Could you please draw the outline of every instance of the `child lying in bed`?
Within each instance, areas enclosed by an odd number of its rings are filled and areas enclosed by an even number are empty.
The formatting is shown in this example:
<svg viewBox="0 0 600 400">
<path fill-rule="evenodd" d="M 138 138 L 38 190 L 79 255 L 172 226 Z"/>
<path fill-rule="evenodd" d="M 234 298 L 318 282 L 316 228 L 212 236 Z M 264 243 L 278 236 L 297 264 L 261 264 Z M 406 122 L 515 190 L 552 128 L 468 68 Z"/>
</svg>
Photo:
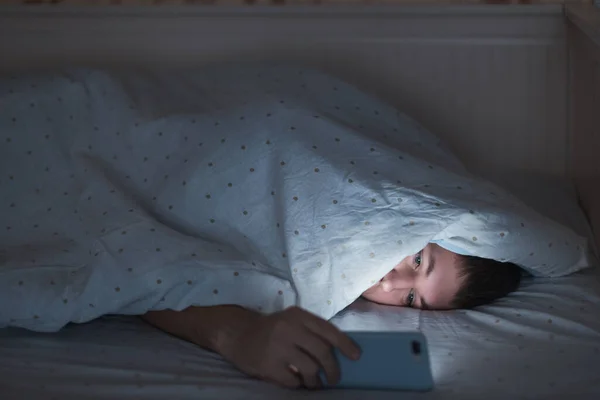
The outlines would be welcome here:
<svg viewBox="0 0 600 400">
<path fill-rule="evenodd" d="M 265 315 L 233 305 L 210 307 L 192 307 L 180 312 L 167 310 L 146 313 L 143 319 L 160 329 L 220 354 L 242 371 L 250 375 L 288 387 L 318 388 L 321 384 L 317 374 L 320 369 L 324 370 L 328 382 L 335 383 L 339 378 L 339 371 L 331 350 L 334 346 L 351 359 L 360 358 L 360 351 L 352 341 L 329 322 L 299 308 L 294 307 L 269 315 Z M 490 302 L 503 296 L 516 289 L 520 281 L 521 269 L 513 263 L 503 263 L 488 259 L 455 254 L 435 244 L 429 244 L 420 252 L 404 259 L 378 283 L 363 293 L 364 298 L 380 304 L 430 309 L 470 308 Z"/>
<path fill-rule="evenodd" d="M 359 350 L 327 320 L 361 296 L 376 303 L 427 309 L 467 308 L 490 302 L 516 288 L 521 273 L 515 263 L 538 276 L 563 276 L 587 266 L 585 239 L 535 213 L 496 186 L 476 178 L 434 136 L 409 117 L 350 86 L 319 73 L 292 69 L 224 70 L 216 68 L 214 74 L 192 71 L 188 77 L 168 73 L 158 80 L 151 76 L 116 77 L 100 71 L 78 71 L 66 76 L 0 81 L 0 116 L 2 179 L 0 218 L 0 325 L 53 333 L 69 323 L 85 323 L 106 314 L 141 315 L 158 328 L 218 353 L 247 374 L 288 386 L 318 387 L 317 369 L 324 368 L 328 381 L 335 382 L 339 374 L 330 350 L 335 346 L 350 357 Z M 456 255 L 451 248 L 480 258 Z M 183 96 L 175 88 L 187 88 Z"/>
</svg>

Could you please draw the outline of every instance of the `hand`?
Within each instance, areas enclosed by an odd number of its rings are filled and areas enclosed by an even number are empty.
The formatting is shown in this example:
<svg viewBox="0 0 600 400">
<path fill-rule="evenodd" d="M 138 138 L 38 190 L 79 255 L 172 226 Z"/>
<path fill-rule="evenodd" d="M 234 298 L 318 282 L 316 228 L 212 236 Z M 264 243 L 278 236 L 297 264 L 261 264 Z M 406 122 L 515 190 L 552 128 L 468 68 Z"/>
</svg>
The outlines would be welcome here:
<svg viewBox="0 0 600 400">
<path fill-rule="evenodd" d="M 243 328 L 226 340 L 220 350 L 221 354 L 238 368 L 247 374 L 291 388 L 303 386 L 313 389 L 322 385 L 318 375 L 322 368 L 329 384 L 337 383 L 340 377 L 339 366 L 332 351 L 334 347 L 339 349 L 343 355 L 354 360 L 360 358 L 360 349 L 352 340 L 327 321 L 297 307 L 292 307 L 283 311 L 269 315 L 254 314 L 249 318 L 244 318 Z"/>
</svg>

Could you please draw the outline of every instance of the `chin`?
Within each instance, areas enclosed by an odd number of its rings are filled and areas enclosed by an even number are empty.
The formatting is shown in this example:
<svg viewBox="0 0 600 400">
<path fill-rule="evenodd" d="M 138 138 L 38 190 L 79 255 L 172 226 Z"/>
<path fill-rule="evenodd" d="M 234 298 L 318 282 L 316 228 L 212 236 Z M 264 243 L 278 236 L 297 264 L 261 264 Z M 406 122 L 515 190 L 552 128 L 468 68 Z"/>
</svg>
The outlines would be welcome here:
<svg viewBox="0 0 600 400">
<path fill-rule="evenodd" d="M 377 293 L 371 288 L 364 292 L 361 297 L 369 301 L 380 304 L 386 305 L 390 304 L 386 302 L 379 296 L 377 296 Z"/>
<path fill-rule="evenodd" d="M 365 298 L 365 299 L 373 301 L 372 299 L 378 297 L 376 294 L 377 292 L 375 287 L 371 287 L 364 292 L 362 293 L 361 297 Z"/>
</svg>

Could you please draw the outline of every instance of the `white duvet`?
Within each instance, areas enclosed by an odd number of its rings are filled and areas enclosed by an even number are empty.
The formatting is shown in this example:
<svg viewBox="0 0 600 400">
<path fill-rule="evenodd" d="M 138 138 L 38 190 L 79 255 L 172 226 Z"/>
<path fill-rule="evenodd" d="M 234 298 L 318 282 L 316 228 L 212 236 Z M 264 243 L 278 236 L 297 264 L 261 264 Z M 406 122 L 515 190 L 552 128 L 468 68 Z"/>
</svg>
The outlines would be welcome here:
<svg viewBox="0 0 600 400">
<path fill-rule="evenodd" d="M 0 82 L 0 164 L 0 326 L 12 325 L 40 331 L 56 331 L 69 322 L 85 322 L 106 314 L 141 314 L 148 310 L 233 303 L 269 313 L 296 304 L 328 319 L 347 306 L 402 259 L 433 241 L 468 254 L 515 262 L 536 276 L 562 276 L 588 266 L 586 239 L 534 212 L 496 186 L 474 179 L 436 138 L 405 115 L 342 82 L 315 71 L 274 66 L 205 69 L 197 72 L 112 74 L 83 70 L 57 75 L 5 79 Z"/>
</svg>

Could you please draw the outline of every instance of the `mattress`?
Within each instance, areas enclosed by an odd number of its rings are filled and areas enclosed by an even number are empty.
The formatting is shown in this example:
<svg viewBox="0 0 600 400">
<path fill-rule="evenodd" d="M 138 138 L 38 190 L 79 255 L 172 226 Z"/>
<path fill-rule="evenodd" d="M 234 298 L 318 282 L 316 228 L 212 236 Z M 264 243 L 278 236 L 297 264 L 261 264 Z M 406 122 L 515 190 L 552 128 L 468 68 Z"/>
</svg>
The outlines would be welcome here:
<svg viewBox="0 0 600 400">
<path fill-rule="evenodd" d="M 484 397 L 496 399 L 564 399 L 596 399 L 600 397 L 600 277 L 595 269 L 565 278 L 553 279 L 526 279 L 517 293 L 497 303 L 477 310 L 435 312 L 382 306 L 359 300 L 335 317 L 332 321 L 343 330 L 422 331 L 429 343 L 435 389 L 425 394 L 406 392 L 331 391 L 313 392 L 301 390 L 292 391 L 246 377 L 218 356 L 156 330 L 135 317 L 107 316 L 86 324 L 72 325 L 55 334 L 36 333 L 12 328 L 0 331 L 0 392 L 4 400 L 17 399 L 39 400 L 58 399 L 238 399 L 275 399 L 284 398 L 347 399 L 371 398 L 384 399 L 480 399 Z"/>
</svg>

